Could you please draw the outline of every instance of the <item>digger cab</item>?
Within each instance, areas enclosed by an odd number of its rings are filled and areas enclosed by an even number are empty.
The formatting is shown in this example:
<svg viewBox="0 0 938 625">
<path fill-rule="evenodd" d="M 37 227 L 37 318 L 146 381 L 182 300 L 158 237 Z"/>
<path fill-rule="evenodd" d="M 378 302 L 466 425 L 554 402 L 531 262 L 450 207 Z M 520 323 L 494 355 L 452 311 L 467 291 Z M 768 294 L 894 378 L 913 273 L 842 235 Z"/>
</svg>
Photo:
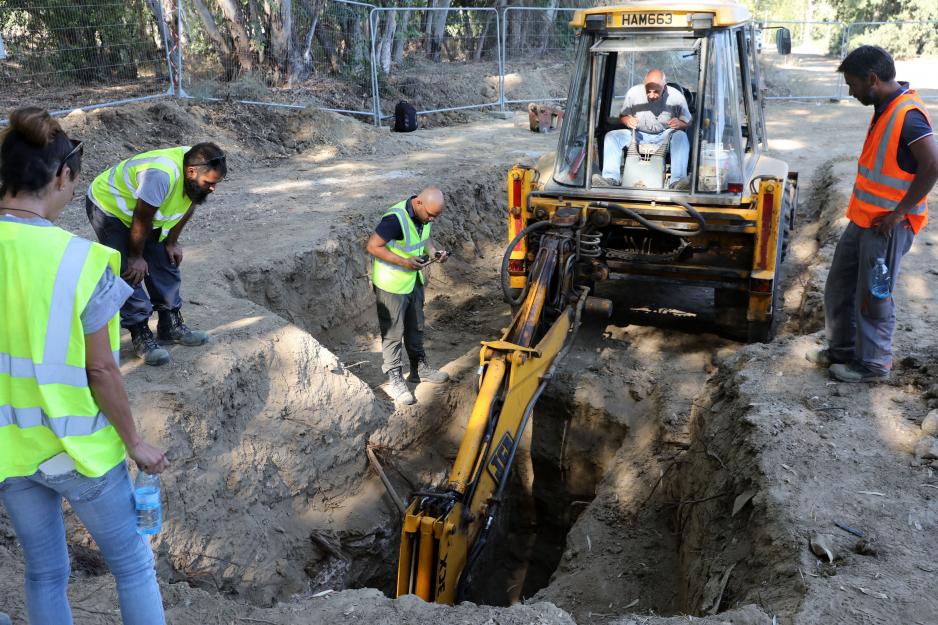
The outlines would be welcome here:
<svg viewBox="0 0 938 625">
<path fill-rule="evenodd" d="M 676 192 L 683 196 L 724 195 L 729 199 L 740 197 L 766 147 L 755 30 L 747 10 L 740 5 L 716 3 L 634 3 L 630 6 L 579 10 L 573 23 L 582 29 L 568 109 L 553 178 L 560 185 L 590 189 L 597 180 L 592 173 L 614 180 L 613 191 L 633 197 L 659 197 L 661 191 Z M 644 102 L 645 76 L 654 69 L 663 73 L 666 84 L 657 102 Z M 621 112 L 637 113 L 642 125 L 634 129 L 626 128 L 620 117 Z M 666 125 L 669 118 L 681 119 L 688 127 L 675 129 Z M 648 123 L 659 113 L 657 122 Z"/>
<path fill-rule="evenodd" d="M 778 275 L 794 220 L 798 179 L 787 163 L 768 154 L 756 28 L 746 7 L 729 2 L 706 1 L 644 0 L 577 11 L 571 25 L 578 30 L 578 44 L 558 149 L 533 168 L 518 166 L 509 173 L 509 239 L 533 221 L 548 219 L 560 208 L 579 208 L 583 219 L 594 219 L 596 244 L 580 250 L 577 279 L 593 288 L 605 280 L 667 284 L 677 290 L 688 286 L 712 288 L 718 323 L 743 340 L 770 340 L 777 318 Z M 525 240 L 512 253 L 508 267 L 512 288 L 525 287 L 533 242 Z M 781 30 L 777 39 L 780 53 L 785 54 L 791 39 Z M 646 76 L 656 75 L 656 93 L 651 93 Z"/>
</svg>

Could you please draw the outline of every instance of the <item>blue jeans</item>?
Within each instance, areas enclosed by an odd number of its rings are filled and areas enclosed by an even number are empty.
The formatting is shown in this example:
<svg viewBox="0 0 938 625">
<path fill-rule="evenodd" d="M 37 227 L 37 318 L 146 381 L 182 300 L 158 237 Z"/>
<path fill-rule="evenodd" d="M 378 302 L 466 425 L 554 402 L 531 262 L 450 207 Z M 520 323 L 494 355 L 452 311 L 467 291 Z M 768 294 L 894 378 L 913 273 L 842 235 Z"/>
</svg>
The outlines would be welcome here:
<svg viewBox="0 0 938 625">
<path fill-rule="evenodd" d="M 617 181 L 621 181 L 620 172 L 623 149 L 630 145 L 633 131 L 629 129 L 619 129 L 608 132 L 605 136 L 604 143 L 602 176 Z M 671 181 L 675 182 L 687 176 L 687 170 L 690 146 L 686 133 L 680 130 L 672 132 L 669 147 L 671 162 Z M 638 131 L 637 143 L 660 144 L 664 138 L 664 133 L 655 134 Z"/>
<path fill-rule="evenodd" d="M 25 591 L 29 623 L 33 625 L 71 625 L 73 621 L 66 593 L 70 569 L 62 507 L 62 497 L 67 500 L 95 541 L 116 581 L 123 623 L 127 625 L 165 625 L 162 602 L 155 574 L 153 554 L 147 540 L 137 534 L 133 492 L 126 463 L 122 462 L 100 478 L 88 478 L 73 471 L 57 476 L 47 476 L 38 471 L 33 476 L 8 478 L 0 483 L 0 499 L 7 511 L 25 555 L 26 565 Z"/>
<path fill-rule="evenodd" d="M 161 231 L 157 229 L 151 232 L 144 244 L 143 257 L 148 267 L 148 273 L 145 279 L 134 287 L 134 291 L 121 309 L 121 327 L 128 328 L 148 321 L 152 315 L 153 310 L 166 311 L 181 308 L 181 271 L 170 262 L 164 243 L 159 240 Z M 121 256 L 121 274 L 125 271 L 131 230 L 115 217 L 106 214 L 86 197 L 86 213 L 99 242 L 120 252 Z"/>
<path fill-rule="evenodd" d="M 884 258 L 889 270 L 892 293 L 896 292 L 902 258 L 912 246 L 914 235 L 908 222 L 904 220 L 894 228 L 891 238 L 886 239 L 871 228 L 862 228 L 850 221 L 837 245 L 825 287 L 825 303 L 826 329 L 830 353 L 835 359 L 857 363 L 878 374 L 888 373 L 892 366 L 892 335 L 896 324 L 894 296 L 879 300 L 870 293 L 870 274 L 877 258 Z"/>
</svg>

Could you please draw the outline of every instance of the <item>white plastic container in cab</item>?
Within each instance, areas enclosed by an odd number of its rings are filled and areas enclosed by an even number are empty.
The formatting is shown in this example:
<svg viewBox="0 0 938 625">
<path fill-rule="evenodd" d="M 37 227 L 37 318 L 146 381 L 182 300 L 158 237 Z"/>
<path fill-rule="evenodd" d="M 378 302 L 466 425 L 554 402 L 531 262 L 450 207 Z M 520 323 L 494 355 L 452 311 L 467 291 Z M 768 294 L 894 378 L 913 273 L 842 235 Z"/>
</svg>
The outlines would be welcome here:
<svg viewBox="0 0 938 625">
<path fill-rule="evenodd" d="M 722 143 L 715 143 L 702 142 L 700 149 L 698 172 L 698 187 L 701 192 L 721 192 L 726 191 L 729 183 L 740 183 L 742 178 L 738 158 L 735 151 L 724 148 Z"/>
</svg>

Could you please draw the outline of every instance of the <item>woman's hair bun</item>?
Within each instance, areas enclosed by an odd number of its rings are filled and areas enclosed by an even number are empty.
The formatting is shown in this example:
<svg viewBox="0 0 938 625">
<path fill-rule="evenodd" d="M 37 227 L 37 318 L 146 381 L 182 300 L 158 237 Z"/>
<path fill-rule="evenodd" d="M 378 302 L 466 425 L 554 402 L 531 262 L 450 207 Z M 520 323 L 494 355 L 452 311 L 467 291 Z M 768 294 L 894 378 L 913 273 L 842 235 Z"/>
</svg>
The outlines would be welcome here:
<svg viewBox="0 0 938 625">
<path fill-rule="evenodd" d="M 9 130 L 18 134 L 29 143 L 40 148 L 44 148 L 54 141 L 57 134 L 63 131 L 60 125 L 46 110 L 36 107 L 24 107 L 11 112 L 9 119 Z"/>
</svg>

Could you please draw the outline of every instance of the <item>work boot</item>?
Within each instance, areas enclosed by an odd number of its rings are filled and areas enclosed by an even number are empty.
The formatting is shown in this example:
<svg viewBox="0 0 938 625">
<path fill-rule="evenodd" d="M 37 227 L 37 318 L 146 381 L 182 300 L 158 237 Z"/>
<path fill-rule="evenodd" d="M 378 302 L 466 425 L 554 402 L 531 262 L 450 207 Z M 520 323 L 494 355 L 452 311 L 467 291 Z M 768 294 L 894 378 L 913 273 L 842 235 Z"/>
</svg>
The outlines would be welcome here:
<svg viewBox="0 0 938 625">
<path fill-rule="evenodd" d="M 858 363 L 851 362 L 846 364 L 840 363 L 832 364 L 829 369 L 830 376 L 839 381 L 849 383 L 875 383 L 889 380 L 889 374 L 875 372 Z"/>
<path fill-rule="evenodd" d="M 683 177 L 682 178 L 672 181 L 670 185 L 670 189 L 675 190 L 685 190 L 689 189 L 690 183 L 690 177 Z"/>
<path fill-rule="evenodd" d="M 154 338 L 147 321 L 145 321 L 135 326 L 128 327 L 131 334 L 135 354 L 139 357 L 143 359 L 146 364 L 154 366 L 158 366 L 166 364 L 171 359 L 168 351 L 160 347 Z"/>
<path fill-rule="evenodd" d="M 415 362 L 411 362 L 411 368 L 410 373 L 407 378 L 407 382 L 415 383 L 426 382 L 436 384 L 443 383 L 449 380 L 449 375 L 445 372 L 431 367 L 424 357 Z"/>
<path fill-rule="evenodd" d="M 815 348 L 817 349 L 812 349 L 805 353 L 805 358 L 810 362 L 821 367 L 827 368 L 834 364 L 846 364 L 847 361 L 833 357 L 829 349 L 827 348 Z"/>
<path fill-rule="evenodd" d="M 389 380 L 384 390 L 393 401 L 406 405 L 411 405 L 417 402 L 409 389 L 402 376 L 401 368 L 396 368 L 388 371 L 388 376 Z"/>
<path fill-rule="evenodd" d="M 159 311 L 159 319 L 157 329 L 157 334 L 158 338 L 161 343 L 176 343 L 188 346 L 201 346 L 208 342 L 209 338 L 207 332 L 196 330 L 190 330 L 185 323 L 179 309 L 168 310 L 170 311 Z"/>
<path fill-rule="evenodd" d="M 591 181 L 591 185 L 594 187 L 613 187 L 620 186 L 620 182 L 612 178 L 608 177 L 604 177 L 598 174 L 593 174 Z"/>
</svg>

